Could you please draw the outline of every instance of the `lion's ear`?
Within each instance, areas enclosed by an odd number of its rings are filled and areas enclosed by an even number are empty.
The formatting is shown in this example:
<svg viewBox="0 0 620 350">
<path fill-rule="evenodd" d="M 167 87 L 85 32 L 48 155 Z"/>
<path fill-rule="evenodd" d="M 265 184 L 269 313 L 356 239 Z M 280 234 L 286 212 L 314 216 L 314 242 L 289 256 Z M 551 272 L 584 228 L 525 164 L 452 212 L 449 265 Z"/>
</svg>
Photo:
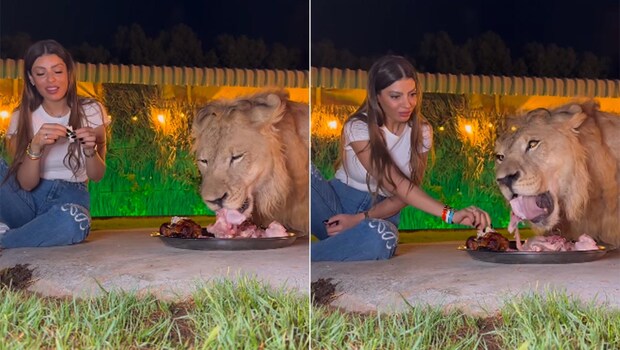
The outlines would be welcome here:
<svg viewBox="0 0 620 350">
<path fill-rule="evenodd" d="M 285 109 L 285 103 L 279 95 L 273 93 L 257 98 L 257 102 L 259 103 L 256 108 L 258 109 L 257 112 L 252 114 L 254 122 L 262 124 L 275 124 L 281 120 L 284 115 Z"/>
<path fill-rule="evenodd" d="M 579 133 L 578 129 L 588 117 L 588 114 L 584 113 L 581 107 L 577 106 L 577 109 L 571 107 L 568 112 L 575 112 L 564 122 L 564 126 L 568 129 L 576 133 Z"/>
<path fill-rule="evenodd" d="M 218 108 L 214 105 L 207 105 L 199 110 L 196 114 L 193 121 L 192 128 L 192 132 L 195 137 L 202 132 L 205 123 L 208 118 L 212 117 L 217 116 L 217 112 Z"/>
</svg>

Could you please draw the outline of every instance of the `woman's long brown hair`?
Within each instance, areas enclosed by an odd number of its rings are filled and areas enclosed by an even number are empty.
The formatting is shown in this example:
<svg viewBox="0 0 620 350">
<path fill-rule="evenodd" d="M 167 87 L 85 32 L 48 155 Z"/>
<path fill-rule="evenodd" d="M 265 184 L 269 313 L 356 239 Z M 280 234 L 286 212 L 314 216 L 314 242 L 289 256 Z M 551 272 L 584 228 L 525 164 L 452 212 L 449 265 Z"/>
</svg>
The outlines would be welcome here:
<svg viewBox="0 0 620 350">
<path fill-rule="evenodd" d="M 388 169 L 393 168 L 400 171 L 394 162 L 386 146 L 384 135 L 380 128 L 385 124 L 385 115 L 378 102 L 378 96 L 383 89 L 404 78 L 412 78 L 415 82 L 417 93 L 417 103 L 407 124 L 412 128 L 410 144 L 412 148 L 410 154 L 411 186 L 419 186 L 423 180 L 427 159 L 420 152 L 423 147 L 423 125 L 431 126 L 421 113 L 422 91 L 416 70 L 408 60 L 400 56 L 389 55 L 381 58 L 373 64 L 368 73 L 367 97 L 360 107 L 347 119 L 345 123 L 355 120 L 363 121 L 368 125 L 369 133 L 369 148 L 372 168 L 376 170 L 377 189 L 370 189 L 369 173 L 366 179 L 369 191 L 374 194 L 380 189 L 385 190 L 385 184 L 397 187 Z M 341 160 L 344 159 L 344 130 L 341 136 Z M 402 174 L 405 178 L 409 177 Z"/>
</svg>

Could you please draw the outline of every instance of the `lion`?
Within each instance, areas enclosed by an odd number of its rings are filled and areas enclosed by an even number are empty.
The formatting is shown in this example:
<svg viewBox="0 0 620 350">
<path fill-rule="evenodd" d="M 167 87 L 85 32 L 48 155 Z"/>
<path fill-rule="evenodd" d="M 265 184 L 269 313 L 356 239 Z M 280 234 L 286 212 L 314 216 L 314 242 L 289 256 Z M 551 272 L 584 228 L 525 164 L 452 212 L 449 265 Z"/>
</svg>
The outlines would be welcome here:
<svg viewBox="0 0 620 350">
<path fill-rule="evenodd" d="M 309 198 L 308 190 L 309 178 L 309 109 L 307 104 L 290 101 L 288 94 L 282 90 L 273 90 L 231 100 L 215 100 L 199 110 L 194 119 L 192 129 L 193 147 L 202 179 L 200 194 L 207 206 L 214 211 L 224 208 L 237 210 L 257 224 L 266 227 L 275 219 L 286 228 L 308 234 Z"/>
<path fill-rule="evenodd" d="M 496 143 L 496 180 L 503 195 L 508 200 L 517 200 L 534 209 L 536 216 L 529 219 L 536 234 L 556 233 L 574 241 L 585 232 L 597 241 L 619 246 L 620 242 L 619 184 L 620 178 L 620 116 L 602 112 L 593 100 L 582 103 L 570 103 L 552 110 L 538 109 L 521 116 L 507 118 L 505 131 L 499 133 Z"/>
</svg>

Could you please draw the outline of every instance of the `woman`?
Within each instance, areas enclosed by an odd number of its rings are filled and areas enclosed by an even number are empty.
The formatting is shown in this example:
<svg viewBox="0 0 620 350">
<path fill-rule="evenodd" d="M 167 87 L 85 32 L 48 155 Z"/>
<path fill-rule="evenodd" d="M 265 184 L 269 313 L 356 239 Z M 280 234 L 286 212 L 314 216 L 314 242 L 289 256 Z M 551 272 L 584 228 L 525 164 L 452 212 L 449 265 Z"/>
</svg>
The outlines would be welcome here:
<svg viewBox="0 0 620 350">
<path fill-rule="evenodd" d="M 81 242 L 88 236 L 90 228 L 89 195 L 87 189 L 88 180 L 99 181 L 104 175 L 106 168 L 105 160 L 106 150 L 106 126 L 110 121 L 101 104 L 93 100 L 78 98 L 74 63 L 68 51 L 55 41 L 45 40 L 36 43 L 29 47 L 24 57 L 23 88 L 20 105 L 12 115 L 7 134 L 8 149 L 12 157 L 11 165 L 0 159 L 0 225 L 0 248 L 67 245 Z"/>
<path fill-rule="evenodd" d="M 333 180 L 327 182 L 313 165 L 311 184 L 312 232 L 320 241 L 311 246 L 311 257 L 312 261 L 331 260 L 343 261 L 387 259 L 394 255 L 398 238 L 397 229 L 400 211 L 408 204 L 441 218 L 446 222 L 467 225 L 482 229 L 490 225 L 491 221 L 487 213 L 475 207 L 456 210 L 430 197 L 420 188 L 427 163 L 427 156 L 432 144 L 432 128 L 420 113 L 422 95 L 415 69 L 406 59 L 398 56 L 385 56 L 373 64 L 368 74 L 367 98 L 360 108 L 347 119 L 343 128 L 341 143 L 341 163 Z"/>
</svg>

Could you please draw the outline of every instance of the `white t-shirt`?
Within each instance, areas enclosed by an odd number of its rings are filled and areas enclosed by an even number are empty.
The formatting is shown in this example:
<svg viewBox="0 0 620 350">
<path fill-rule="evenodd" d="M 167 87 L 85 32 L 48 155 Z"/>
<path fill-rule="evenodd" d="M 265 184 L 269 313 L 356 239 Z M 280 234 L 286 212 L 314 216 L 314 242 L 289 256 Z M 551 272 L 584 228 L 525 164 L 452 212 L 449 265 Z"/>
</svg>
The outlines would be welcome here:
<svg viewBox="0 0 620 350">
<path fill-rule="evenodd" d="M 367 171 L 361 163 L 350 144 L 351 142 L 360 141 L 366 141 L 370 140 L 368 127 L 366 123 L 358 119 L 347 122 L 344 126 L 345 150 L 345 159 L 335 173 L 335 178 L 352 187 L 358 190 L 368 192 L 368 186 L 366 182 Z M 383 132 L 385 136 L 386 146 L 395 164 L 407 177 L 411 176 L 412 170 L 409 163 L 411 148 L 411 134 L 412 130 L 409 125 L 406 125 L 401 135 L 396 135 L 391 132 L 384 126 L 380 128 Z M 432 145 L 432 131 L 430 126 L 425 124 L 422 131 L 423 137 L 423 143 L 422 148 L 418 151 L 425 153 L 429 151 Z M 377 186 L 376 180 L 370 176 L 370 188 L 374 190 Z M 379 189 L 379 194 L 386 197 L 392 196 Z M 345 172 L 344 166 L 346 166 L 347 171 Z"/>
<path fill-rule="evenodd" d="M 77 172 L 75 177 L 70 168 L 66 167 L 63 161 L 68 151 L 69 141 L 67 138 L 59 138 L 56 143 L 47 146 L 41 160 L 41 178 L 51 180 L 58 179 L 73 182 L 83 182 L 87 180 L 87 177 L 84 160 L 81 161 L 82 167 Z M 106 115 L 102 115 L 103 107 L 98 103 L 85 103 L 83 106 L 86 119 L 85 125 L 95 128 L 103 124 L 108 125 L 111 119 Z M 32 119 L 33 133 L 36 134 L 44 123 L 56 123 L 67 127 L 69 120 L 69 113 L 61 117 L 51 117 L 44 109 L 40 105 L 32 114 Z M 12 115 L 6 137 L 10 138 L 16 134 L 19 117 L 19 111 L 15 111 Z M 79 155 L 83 160 L 83 155 Z"/>
</svg>

